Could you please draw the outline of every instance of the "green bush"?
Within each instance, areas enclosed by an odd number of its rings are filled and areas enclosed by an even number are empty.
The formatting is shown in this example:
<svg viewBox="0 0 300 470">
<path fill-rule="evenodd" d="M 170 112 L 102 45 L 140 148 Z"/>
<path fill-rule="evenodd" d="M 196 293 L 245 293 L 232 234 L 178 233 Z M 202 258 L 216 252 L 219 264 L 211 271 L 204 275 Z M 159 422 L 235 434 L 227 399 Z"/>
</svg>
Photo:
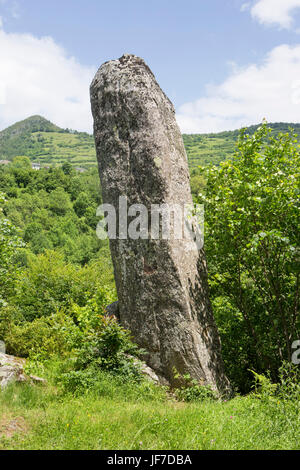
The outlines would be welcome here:
<svg viewBox="0 0 300 470">
<path fill-rule="evenodd" d="M 269 375 L 258 374 L 252 370 L 252 372 L 255 378 L 255 395 L 259 398 L 266 401 L 273 400 L 291 400 L 297 402 L 299 407 L 300 387 L 300 367 L 286 361 L 285 360 L 279 369 L 279 379 L 277 383 L 273 383 Z"/>
<path fill-rule="evenodd" d="M 32 321 L 36 318 L 52 315 L 61 310 L 75 316 L 80 314 L 78 310 L 83 309 L 82 316 L 85 308 L 87 316 L 89 311 L 91 316 L 105 312 L 105 307 L 116 299 L 111 263 L 107 260 L 107 266 L 99 262 L 95 262 L 85 267 L 81 267 L 65 262 L 63 254 L 56 251 L 47 251 L 43 254 L 27 258 L 27 266 L 19 274 L 15 287 L 15 292 L 11 302 L 22 311 L 23 316 L 26 321 Z M 106 257 L 102 260 L 106 264 Z"/>
<path fill-rule="evenodd" d="M 77 359 L 75 365 L 75 369 L 82 370 L 93 368 L 105 370 L 137 380 L 141 377 L 139 367 L 134 357 L 142 353 L 132 341 L 129 332 L 119 325 L 115 318 L 99 316 L 97 325 L 91 330 L 77 350 Z"/>
<path fill-rule="evenodd" d="M 244 129 L 241 133 L 233 160 L 221 163 L 219 168 L 213 167 L 207 171 L 206 194 L 199 197 L 199 202 L 205 202 L 205 220 L 206 226 L 205 245 L 208 262 L 210 287 L 217 323 L 222 333 L 224 359 L 232 382 L 245 392 L 249 391 L 249 369 L 253 369 L 264 375 L 269 370 L 273 381 L 278 380 L 278 370 L 284 360 L 291 362 L 291 338 L 300 338 L 300 318 L 297 306 L 299 283 L 299 178 L 300 154 L 297 139 L 291 132 L 274 137 L 265 122 L 253 135 L 248 135 Z M 235 337 L 235 355 L 233 342 L 231 334 Z"/>
<path fill-rule="evenodd" d="M 73 345 L 76 341 L 81 340 L 80 332 L 71 319 L 66 315 L 61 313 L 54 314 L 49 317 L 44 317 L 38 318 L 30 322 L 13 322 L 9 323 L 5 332 L 3 335 L 8 353 L 16 356 L 23 357 L 34 356 L 38 354 L 40 358 L 48 359 L 51 355 L 58 354 L 63 356 L 69 351 L 71 351 Z"/>
<path fill-rule="evenodd" d="M 73 396 L 90 395 L 98 399 L 105 396 L 111 400 L 134 401 L 135 403 L 139 402 L 156 401 L 165 401 L 167 397 L 165 388 L 158 386 L 143 378 L 140 380 L 132 380 L 132 377 L 123 376 L 99 369 L 92 368 L 85 370 L 71 370 L 62 374 L 56 374 L 56 383 L 62 387 L 61 391 L 64 396 L 70 394 Z"/>
<path fill-rule="evenodd" d="M 283 399 L 294 400 L 299 403 L 300 393 L 300 367 L 288 362 L 284 362 L 279 370 L 279 380 L 280 378 L 278 389 L 278 395 Z"/>
<path fill-rule="evenodd" d="M 209 400 L 215 400 L 217 399 L 216 395 L 209 385 L 202 385 L 196 380 L 192 379 L 189 374 L 183 375 L 179 374 L 175 369 L 174 371 L 174 377 L 181 385 L 174 389 L 174 393 L 178 400 L 188 402 L 199 402 Z"/>
<path fill-rule="evenodd" d="M 25 323 L 20 326 L 14 325 L 6 336 L 7 344 L 11 351 L 17 352 L 21 355 L 30 355 L 32 359 L 36 358 L 38 362 L 46 363 L 49 358 L 53 360 L 58 353 L 66 358 L 60 364 L 56 372 L 56 381 L 67 391 L 80 393 L 94 387 L 99 381 L 103 370 L 126 381 L 138 383 L 142 380 L 142 376 L 139 364 L 135 357 L 143 352 L 132 342 L 128 332 L 118 324 L 115 318 L 109 318 L 86 308 L 80 312 L 80 317 L 71 318 L 62 312 L 56 316 L 44 317 Z"/>
</svg>

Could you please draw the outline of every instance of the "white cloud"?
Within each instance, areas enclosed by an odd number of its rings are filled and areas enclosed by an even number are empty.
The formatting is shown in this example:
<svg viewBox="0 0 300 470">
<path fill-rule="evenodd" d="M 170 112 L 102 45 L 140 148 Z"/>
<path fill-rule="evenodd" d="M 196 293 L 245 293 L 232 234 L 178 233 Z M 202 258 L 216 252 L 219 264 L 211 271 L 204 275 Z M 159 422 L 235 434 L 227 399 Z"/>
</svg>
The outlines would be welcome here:
<svg viewBox="0 0 300 470">
<path fill-rule="evenodd" d="M 300 0 L 259 0 L 251 7 L 251 14 L 253 18 L 257 19 L 260 23 L 270 25 L 277 25 L 281 28 L 290 29 L 293 24 L 293 19 L 292 15 L 298 7 L 300 9 Z"/>
<path fill-rule="evenodd" d="M 40 114 L 61 127 L 67 127 L 79 130 L 92 131 L 92 122 L 89 99 L 89 86 L 95 72 L 94 68 L 81 65 L 73 58 L 67 56 L 63 48 L 56 44 L 51 37 L 38 38 L 28 34 L 8 34 L 0 26 L 0 88 L 2 97 L 0 103 L 0 129 L 31 115 Z"/>
<path fill-rule="evenodd" d="M 282 45 L 273 49 L 266 57 L 261 65 L 252 64 L 243 68 L 234 67 L 230 76 L 221 84 L 217 86 L 208 85 L 205 95 L 196 101 L 185 104 L 177 110 L 177 119 L 182 131 L 186 133 L 215 132 L 236 129 L 248 125 L 260 123 L 264 117 L 270 122 L 300 122 L 300 45 L 293 46 Z"/>
</svg>

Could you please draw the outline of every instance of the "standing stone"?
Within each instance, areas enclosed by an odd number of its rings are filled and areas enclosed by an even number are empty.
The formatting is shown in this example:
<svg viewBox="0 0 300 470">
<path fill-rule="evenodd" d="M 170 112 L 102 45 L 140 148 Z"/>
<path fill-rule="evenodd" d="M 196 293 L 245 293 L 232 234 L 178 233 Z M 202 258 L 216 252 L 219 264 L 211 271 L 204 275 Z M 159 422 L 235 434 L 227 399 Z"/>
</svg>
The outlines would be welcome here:
<svg viewBox="0 0 300 470">
<path fill-rule="evenodd" d="M 203 250 L 188 249 L 187 240 L 161 240 L 145 239 L 133 240 L 129 238 L 110 240 L 110 244 L 119 301 L 118 307 L 121 324 L 130 330 L 136 343 L 147 351 L 146 362 L 160 376 L 175 386 L 174 369 L 181 374 L 188 374 L 202 384 L 209 384 L 215 391 L 224 392 L 230 388 L 224 372 L 220 351 L 220 342 L 208 296 L 206 263 Z M 160 88 L 152 72 L 141 58 L 126 54 L 118 60 L 106 62 L 99 69 L 91 85 L 91 102 L 94 121 L 94 134 L 104 203 L 112 204 L 118 212 L 120 196 L 127 197 L 129 207 L 133 204 L 144 204 L 148 209 L 153 204 L 180 204 L 192 202 L 187 159 L 181 134 L 175 119 L 175 112 L 172 104 Z"/>
</svg>

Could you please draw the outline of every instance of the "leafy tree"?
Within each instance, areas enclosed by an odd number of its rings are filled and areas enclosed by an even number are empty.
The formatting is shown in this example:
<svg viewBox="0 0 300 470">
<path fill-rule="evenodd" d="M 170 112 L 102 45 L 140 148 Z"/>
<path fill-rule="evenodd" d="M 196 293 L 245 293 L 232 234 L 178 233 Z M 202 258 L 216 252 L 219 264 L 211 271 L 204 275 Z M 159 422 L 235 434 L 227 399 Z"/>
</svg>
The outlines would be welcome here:
<svg viewBox="0 0 300 470">
<path fill-rule="evenodd" d="M 191 190 L 194 197 L 198 195 L 199 193 L 204 191 L 205 185 L 205 180 L 203 176 L 196 173 L 192 173 L 191 178 Z"/>
<path fill-rule="evenodd" d="M 72 206 L 69 195 L 65 192 L 63 188 L 58 188 L 56 189 L 50 193 L 49 199 L 49 203 L 50 209 L 54 214 L 59 215 L 65 215 L 68 211 L 72 209 Z"/>
<path fill-rule="evenodd" d="M 78 217 L 81 217 L 85 215 L 86 211 L 89 207 L 91 204 L 90 198 L 89 197 L 87 193 L 83 192 L 81 192 L 78 196 L 73 206 L 76 213 Z M 96 213 L 96 209 L 95 207 L 95 211 Z"/>
<path fill-rule="evenodd" d="M 12 164 L 14 168 L 19 168 L 27 170 L 25 169 L 31 169 L 31 163 L 29 158 L 25 156 L 17 156 L 13 158 Z"/>
<path fill-rule="evenodd" d="M 71 175 L 74 171 L 71 163 L 67 162 L 63 163 L 62 167 L 62 171 L 63 171 L 65 175 Z"/>
<path fill-rule="evenodd" d="M 23 246 L 23 244 L 17 233 L 16 228 L 11 224 L 9 220 L 3 217 L 3 211 L 1 207 L 5 202 L 4 196 L 0 193 L 0 309 L 4 304 L 6 299 L 13 286 L 13 282 L 15 273 L 15 268 L 13 264 L 13 257 L 17 249 Z"/>
<path fill-rule="evenodd" d="M 206 202 L 206 250 L 209 263 L 211 288 L 213 297 L 224 297 L 231 305 L 228 309 L 228 318 L 235 322 L 232 312 L 236 312 L 244 334 L 236 337 L 235 354 L 236 372 L 241 366 L 240 359 L 243 353 L 240 349 L 247 343 L 249 348 L 245 370 L 251 367 L 263 371 L 270 370 L 275 377 L 282 360 L 291 360 L 291 347 L 293 340 L 299 338 L 300 330 L 298 306 L 299 288 L 299 150 L 295 136 L 291 133 L 283 134 L 273 137 L 265 122 L 251 137 L 244 130 L 240 136 L 234 160 L 222 163 L 219 169 L 213 167 L 207 173 L 207 189 L 206 196 L 200 196 L 200 201 Z M 224 312 L 220 315 L 220 301 L 219 308 L 215 309 L 221 331 L 224 326 Z M 223 343 L 229 339 L 224 335 Z"/>
</svg>

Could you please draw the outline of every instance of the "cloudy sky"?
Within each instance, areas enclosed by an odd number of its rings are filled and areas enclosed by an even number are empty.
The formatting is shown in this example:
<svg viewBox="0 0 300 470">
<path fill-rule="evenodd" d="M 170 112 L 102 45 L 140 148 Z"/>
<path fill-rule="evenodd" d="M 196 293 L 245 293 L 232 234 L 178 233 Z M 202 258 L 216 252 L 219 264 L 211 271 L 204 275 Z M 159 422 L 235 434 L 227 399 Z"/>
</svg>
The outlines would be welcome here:
<svg viewBox="0 0 300 470">
<path fill-rule="evenodd" d="M 0 0 L 0 130 L 33 114 L 40 114 L 60 126 L 91 132 L 92 126 L 89 99 L 89 85 L 95 72 L 102 62 L 119 57 L 125 52 L 142 56 L 153 70 L 160 84 L 175 105 L 179 124 L 183 132 L 214 132 L 238 128 L 259 122 L 265 117 L 268 121 L 300 122 L 300 0 L 80 0 Z"/>
</svg>

